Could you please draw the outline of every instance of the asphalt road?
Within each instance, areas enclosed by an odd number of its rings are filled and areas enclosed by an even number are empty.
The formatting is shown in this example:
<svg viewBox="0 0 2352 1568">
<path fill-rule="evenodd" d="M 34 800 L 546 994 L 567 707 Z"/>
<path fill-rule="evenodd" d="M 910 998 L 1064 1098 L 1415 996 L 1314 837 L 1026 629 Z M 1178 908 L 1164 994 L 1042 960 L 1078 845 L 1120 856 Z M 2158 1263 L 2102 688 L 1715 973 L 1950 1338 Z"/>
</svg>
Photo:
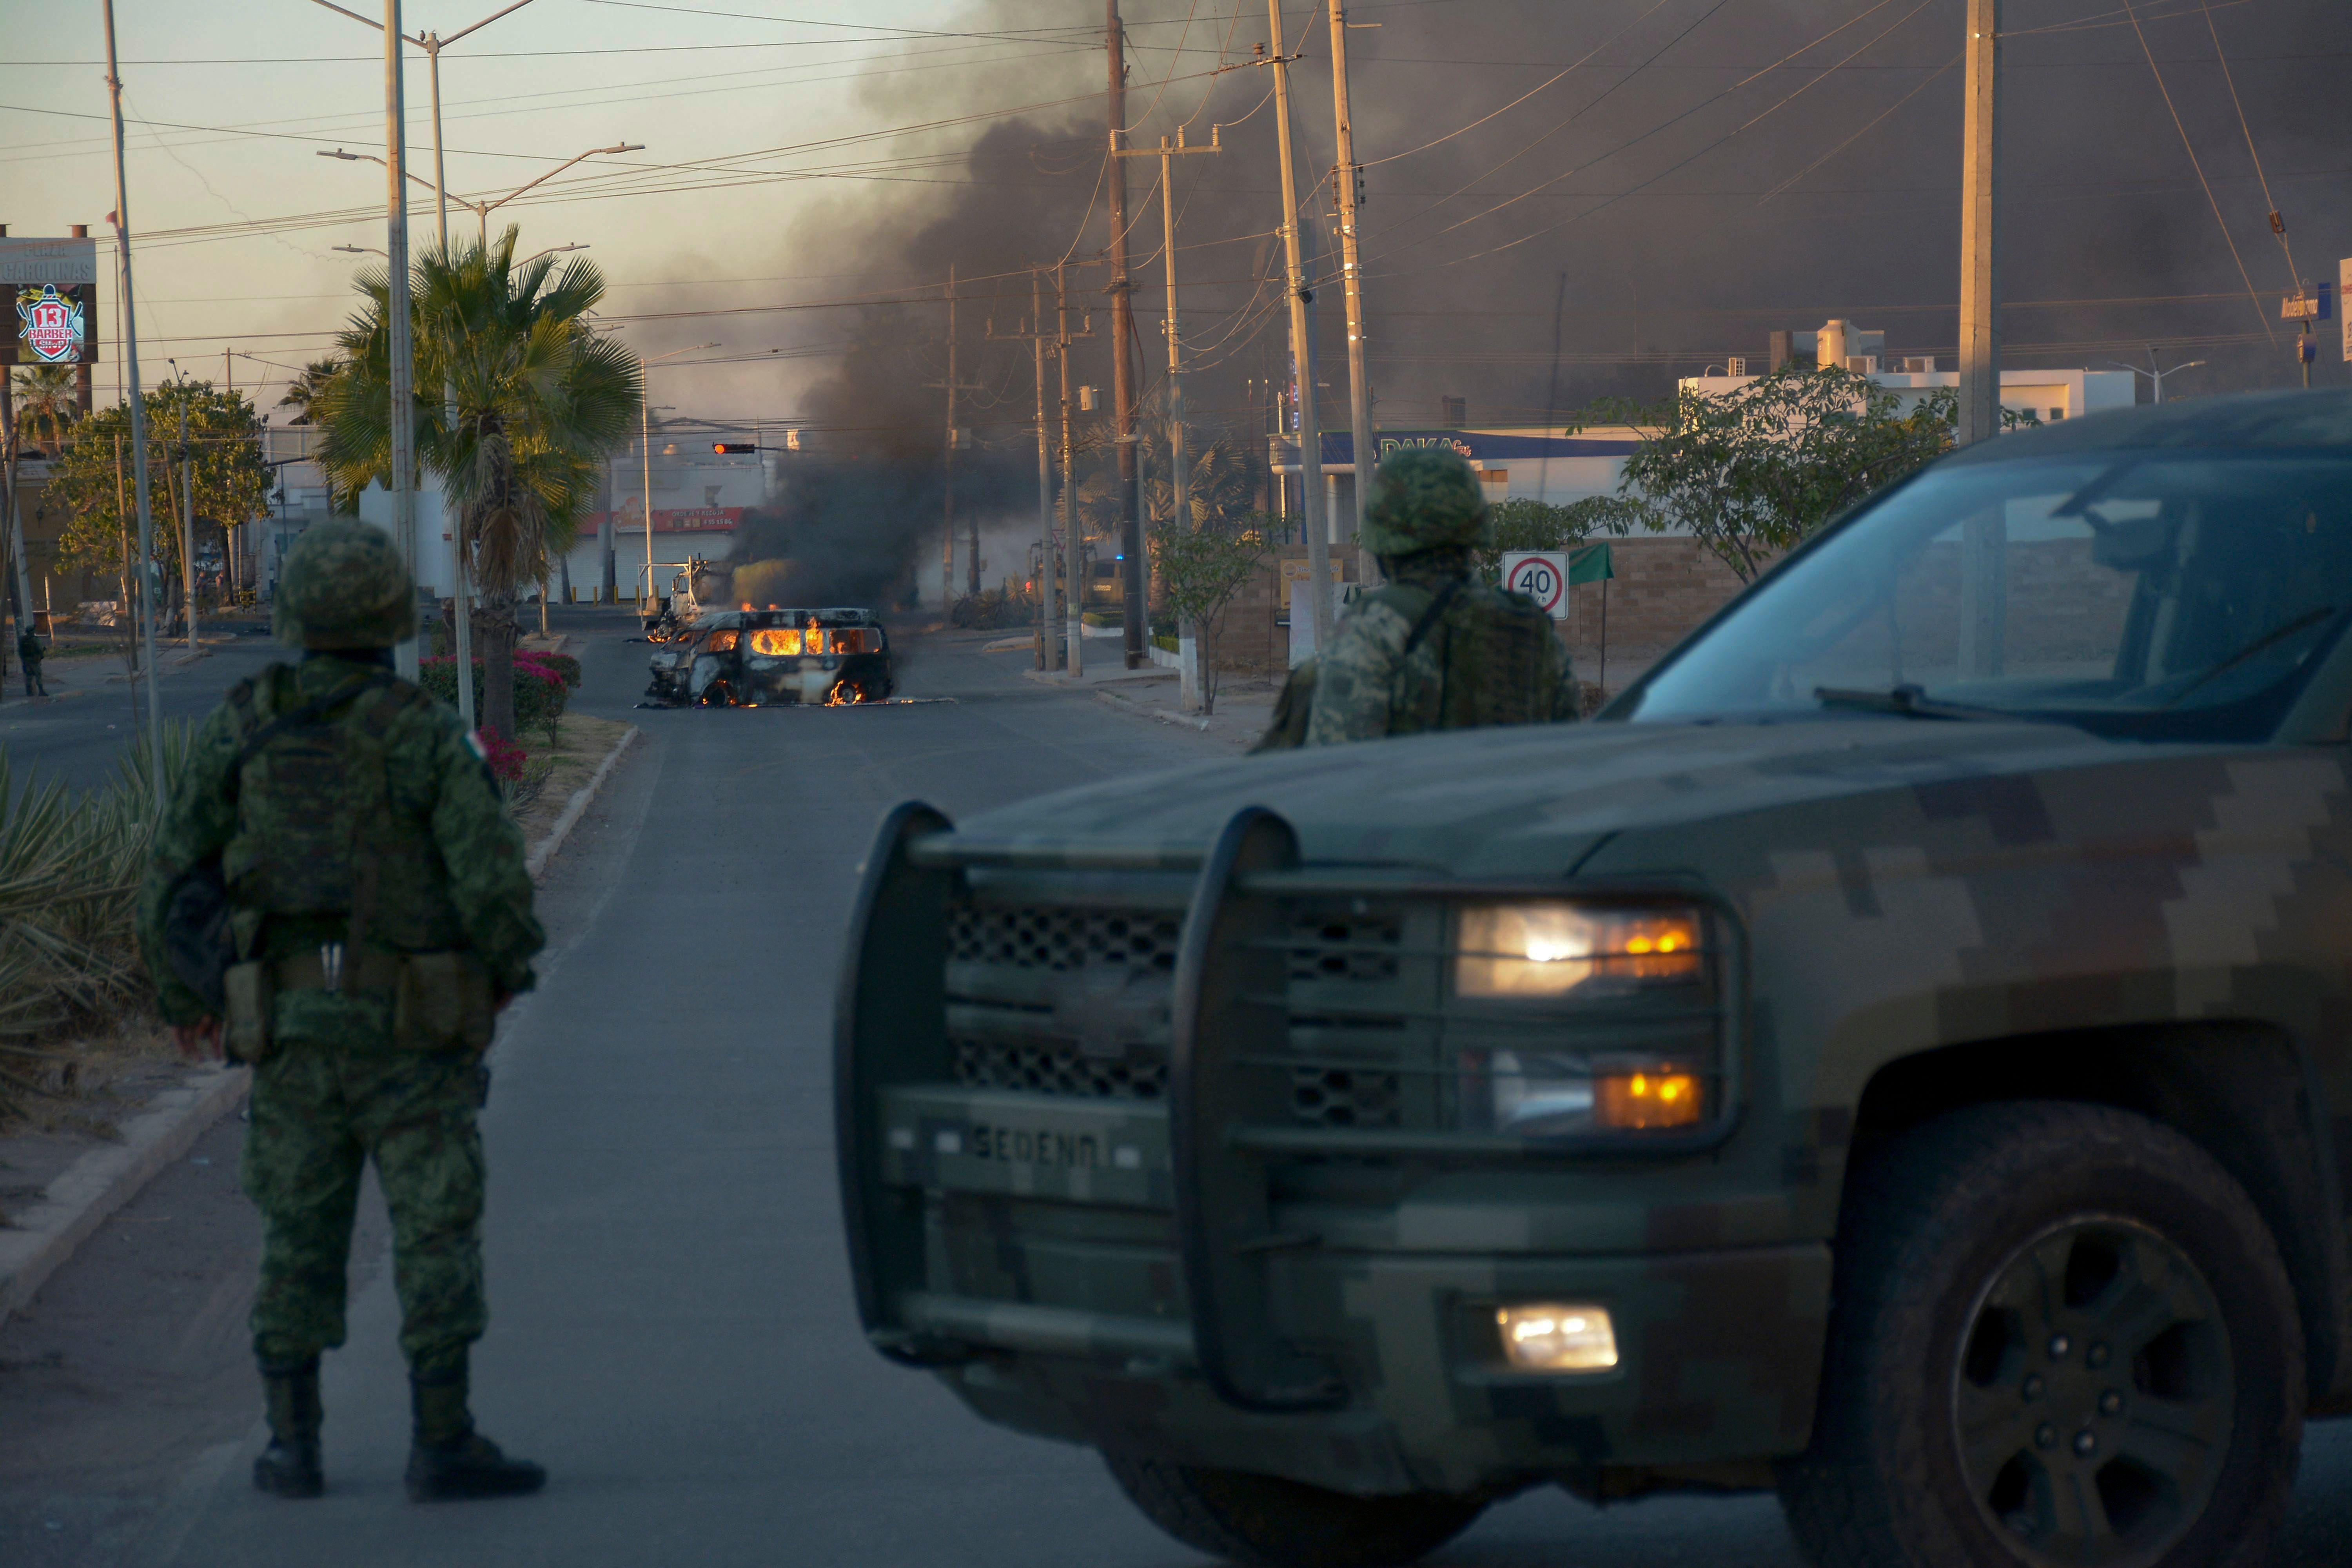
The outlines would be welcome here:
<svg viewBox="0 0 2352 1568">
<path fill-rule="evenodd" d="M 1213 742 L 1020 680 L 1017 656 L 978 657 L 969 643 L 915 647 L 901 689 L 955 701 L 876 710 L 638 712 L 646 735 L 542 891 L 553 938 L 540 991 L 515 1006 L 496 1049 L 497 1087 L 485 1122 L 491 1173 L 487 1253 L 494 1325 L 476 1353 L 476 1408 L 487 1432 L 551 1468 L 549 1490 L 530 1500 L 419 1510 L 403 1500 L 406 1397 L 382 1225 L 373 1195 L 355 1258 L 352 1341 L 326 1370 L 328 1497 L 292 1504 L 252 1492 L 246 1471 L 262 1439 L 241 1326 L 258 1227 L 233 1190 L 236 1126 L 224 1125 L 98 1237 L 52 1283 L 31 1319 L 0 1330 L 0 1562 L 37 1568 L 70 1564 L 440 1565 L 913 1564 L 1167 1568 L 1199 1561 L 1136 1515 L 1090 1454 L 987 1427 L 925 1376 L 883 1363 L 855 1327 L 833 1178 L 828 1057 L 832 975 L 854 868 L 882 810 L 915 795 L 957 816 L 1055 788 L 1191 760 Z M 1601 1512 L 1547 1489 L 1500 1505 L 1437 1562 L 1486 1568 L 1793 1567 L 1799 1561 L 1769 1499 L 1663 1499 Z M 2285 1563 L 2337 1563 L 2352 1517 L 2352 1441 L 2324 1427 L 2312 1436 Z M 604 621 L 585 649 L 587 711 L 624 715 L 641 683 L 643 650 Z"/>
<path fill-rule="evenodd" d="M 74 788 L 99 788 L 110 781 L 124 742 L 139 734 L 145 714 L 143 685 L 135 695 L 121 658 L 110 652 L 45 660 L 45 681 L 54 695 L 47 702 L 24 700 L 22 675 L 11 650 L 7 689 L 0 693 L 0 745 L 18 785 L 55 778 Z M 177 661 L 185 645 L 166 645 L 158 652 L 160 710 L 166 720 L 200 721 L 230 686 L 287 653 L 267 636 L 210 635 L 205 656 L 184 666 Z"/>
</svg>

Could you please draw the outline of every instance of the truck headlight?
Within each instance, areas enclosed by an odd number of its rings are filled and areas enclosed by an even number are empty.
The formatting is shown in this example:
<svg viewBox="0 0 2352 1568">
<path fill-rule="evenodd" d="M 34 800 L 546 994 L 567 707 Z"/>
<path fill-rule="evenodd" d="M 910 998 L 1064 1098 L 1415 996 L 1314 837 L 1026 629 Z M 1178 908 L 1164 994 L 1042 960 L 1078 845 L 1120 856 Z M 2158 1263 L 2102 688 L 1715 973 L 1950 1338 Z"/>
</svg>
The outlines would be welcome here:
<svg viewBox="0 0 2352 1568">
<path fill-rule="evenodd" d="M 1722 1037 L 1707 915 L 1696 905 L 1664 903 L 1612 905 L 1556 900 L 1465 903 L 1455 910 L 1453 994 L 1463 1006 L 1447 1026 L 1456 1047 L 1458 1121 L 1466 1128 L 1524 1137 L 1696 1129 L 1713 1115 Z"/>
<path fill-rule="evenodd" d="M 1648 984 L 1697 979 L 1700 972 L 1702 920 L 1696 908 L 1604 907 L 1562 902 L 1511 902 L 1464 906 L 1459 912 L 1455 970 L 1455 994 L 1465 997 L 1558 997 L 1581 989 L 1622 990 Z"/>
</svg>

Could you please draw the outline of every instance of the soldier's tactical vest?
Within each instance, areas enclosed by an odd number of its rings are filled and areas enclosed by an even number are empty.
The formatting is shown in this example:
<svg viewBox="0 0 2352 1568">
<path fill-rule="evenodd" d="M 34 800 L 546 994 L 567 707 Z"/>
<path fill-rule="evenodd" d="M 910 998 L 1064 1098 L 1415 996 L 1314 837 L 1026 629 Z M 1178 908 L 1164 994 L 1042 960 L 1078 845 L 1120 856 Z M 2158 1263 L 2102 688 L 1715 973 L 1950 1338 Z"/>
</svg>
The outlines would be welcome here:
<svg viewBox="0 0 2352 1568">
<path fill-rule="evenodd" d="M 1390 695 L 1389 736 L 1401 736 L 1430 731 L 1545 721 L 1552 718 L 1553 682 L 1547 679 L 1546 658 L 1558 639 L 1549 617 L 1530 598 L 1459 578 L 1432 592 L 1413 585 L 1391 584 L 1374 591 L 1369 597 L 1389 606 L 1412 625 L 1398 681 Z M 1425 679 L 1416 649 L 1435 663 L 1435 679 Z"/>
<path fill-rule="evenodd" d="M 1385 605 L 1411 623 L 1399 679 L 1391 692 L 1388 735 L 1399 736 L 1437 730 L 1551 721 L 1554 689 L 1544 666 L 1548 645 L 1556 638 L 1549 618 L 1532 600 L 1517 595 L 1457 579 L 1434 591 L 1396 583 L 1373 591 L 1367 598 Z M 1291 670 L 1266 731 L 1251 751 L 1255 753 L 1299 748 L 1305 744 L 1317 679 L 1317 661 L 1308 658 Z M 1415 655 L 1425 647 L 1434 662 L 1434 679 L 1428 679 Z"/>
<path fill-rule="evenodd" d="M 352 942 L 411 952 L 452 948 L 463 942 L 462 926 L 448 890 L 448 874 L 427 819 L 432 802 L 400 800 L 389 763 L 388 735 L 404 712 L 433 701 L 421 689 L 385 676 L 357 681 L 320 701 L 305 702 L 289 667 L 275 666 L 236 695 L 251 704 L 250 738 L 236 773 L 236 830 L 222 855 L 222 870 L 232 905 L 270 916 L 348 920 Z"/>
</svg>

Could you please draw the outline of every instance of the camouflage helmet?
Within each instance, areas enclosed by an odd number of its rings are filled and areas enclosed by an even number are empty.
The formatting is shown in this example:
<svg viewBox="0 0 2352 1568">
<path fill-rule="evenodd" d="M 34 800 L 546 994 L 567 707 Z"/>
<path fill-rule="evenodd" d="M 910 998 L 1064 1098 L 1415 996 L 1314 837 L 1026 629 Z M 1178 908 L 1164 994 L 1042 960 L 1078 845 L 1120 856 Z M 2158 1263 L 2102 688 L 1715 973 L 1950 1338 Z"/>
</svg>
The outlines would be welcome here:
<svg viewBox="0 0 2352 1568">
<path fill-rule="evenodd" d="M 300 534 L 287 552 L 276 586 L 273 629 L 279 642 L 311 648 L 369 648 L 393 646 L 416 635 L 417 618 L 413 581 L 389 535 L 371 524 L 345 518 L 314 524 Z"/>
<path fill-rule="evenodd" d="M 1472 548 L 1489 542 L 1488 505 L 1467 462 L 1451 447 L 1416 447 L 1400 448 L 1379 465 L 1363 513 L 1361 544 L 1378 556 L 1403 556 L 1439 547 Z"/>
</svg>

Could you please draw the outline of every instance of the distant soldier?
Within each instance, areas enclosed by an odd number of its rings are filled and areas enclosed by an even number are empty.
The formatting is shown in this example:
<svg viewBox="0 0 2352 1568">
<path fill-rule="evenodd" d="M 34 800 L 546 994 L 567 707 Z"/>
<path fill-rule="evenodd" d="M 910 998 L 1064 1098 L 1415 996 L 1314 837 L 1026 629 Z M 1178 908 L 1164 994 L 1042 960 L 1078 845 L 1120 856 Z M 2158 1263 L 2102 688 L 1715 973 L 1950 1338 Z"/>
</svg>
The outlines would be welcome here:
<svg viewBox="0 0 2352 1568">
<path fill-rule="evenodd" d="M 251 1321 L 272 1440 L 254 1466 L 255 1485 L 282 1497 L 316 1497 L 322 1489 L 319 1355 L 344 1342 L 347 1258 L 362 1170 L 372 1156 L 390 1210 L 415 1425 L 406 1489 L 417 1501 L 534 1491 L 545 1474 L 475 1433 L 467 1405 L 467 1350 L 486 1326 L 479 1234 L 484 1168 L 476 1121 L 495 1013 L 534 982 L 529 960 L 543 944 L 520 837 L 482 761 L 449 709 L 393 673 L 392 646 L 416 632 L 413 583 L 388 537 L 368 524 L 341 521 L 313 525 L 287 553 L 276 596 L 276 634 L 308 652 L 236 687 L 198 733 L 158 832 L 140 905 L 141 938 L 166 1017 L 190 1055 L 218 1043 L 255 1068 L 242 1183 L 266 1218 L 264 1254 Z"/>
<path fill-rule="evenodd" d="M 26 698 L 47 695 L 42 668 L 45 654 L 44 645 L 36 631 L 28 624 L 21 633 L 16 645 L 17 653 L 23 666 Z"/>
<path fill-rule="evenodd" d="M 1531 600 L 1475 580 L 1473 552 L 1490 539 L 1486 504 L 1469 466 L 1452 450 L 1417 447 L 1399 451 L 1380 465 L 1364 515 L 1362 542 L 1378 557 L 1390 582 L 1360 599 L 1318 654 L 1303 743 L 1319 745 L 1486 725 L 1571 721 L 1578 716 L 1577 692 L 1567 655 L 1547 615 Z"/>
</svg>

